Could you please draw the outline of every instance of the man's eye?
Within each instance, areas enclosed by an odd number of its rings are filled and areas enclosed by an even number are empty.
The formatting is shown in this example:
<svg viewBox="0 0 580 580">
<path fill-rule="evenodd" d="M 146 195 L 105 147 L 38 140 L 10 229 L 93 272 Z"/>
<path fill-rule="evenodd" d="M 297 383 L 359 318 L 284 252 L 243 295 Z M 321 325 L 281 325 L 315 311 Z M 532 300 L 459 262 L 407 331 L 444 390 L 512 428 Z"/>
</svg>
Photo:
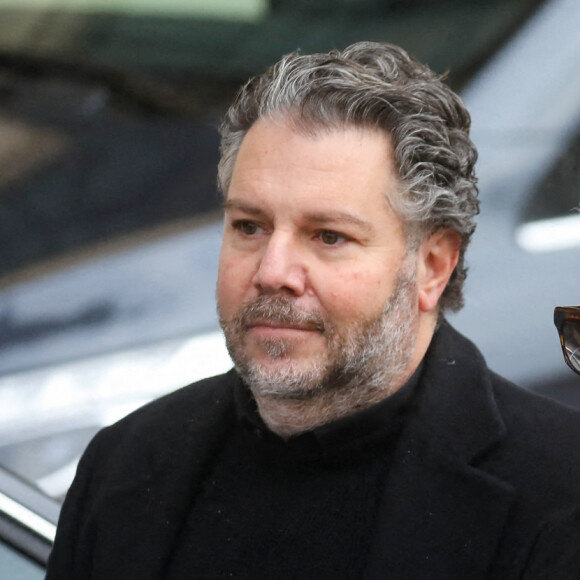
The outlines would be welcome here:
<svg viewBox="0 0 580 580">
<path fill-rule="evenodd" d="M 258 225 L 253 222 L 244 220 L 239 220 L 241 221 L 234 222 L 233 227 L 237 229 L 243 233 L 243 234 L 251 236 L 256 234 L 258 230 Z"/>
<path fill-rule="evenodd" d="M 344 236 L 336 232 L 332 231 L 322 231 L 320 234 L 320 240 L 326 245 L 335 245 L 340 242 L 345 240 Z"/>
</svg>

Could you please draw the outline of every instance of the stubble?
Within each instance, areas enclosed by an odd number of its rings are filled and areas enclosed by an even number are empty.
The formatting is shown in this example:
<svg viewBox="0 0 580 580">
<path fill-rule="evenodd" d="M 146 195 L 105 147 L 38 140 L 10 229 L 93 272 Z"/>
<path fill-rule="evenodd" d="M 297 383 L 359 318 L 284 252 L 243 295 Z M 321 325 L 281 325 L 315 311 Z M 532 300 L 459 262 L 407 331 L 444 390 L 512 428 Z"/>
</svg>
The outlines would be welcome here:
<svg viewBox="0 0 580 580">
<path fill-rule="evenodd" d="M 408 257 L 401 266 L 391 295 L 381 314 L 372 319 L 357 321 L 347 328 L 339 328 L 320 312 L 303 312 L 297 305 L 296 299 L 288 295 L 260 295 L 242 307 L 232 320 L 226 321 L 220 314 L 220 323 L 224 332 L 228 349 L 236 368 L 259 402 L 266 399 L 308 404 L 318 399 L 322 404 L 320 415 L 341 416 L 386 397 L 397 389 L 404 381 L 417 336 L 416 289 L 415 261 Z M 326 344 L 325 352 L 318 360 L 307 363 L 295 361 L 292 356 L 293 343 L 289 340 L 274 338 L 263 339 L 258 343 L 269 359 L 264 364 L 251 358 L 245 343 L 247 332 L 253 323 L 263 321 L 306 328 L 321 334 Z"/>
</svg>

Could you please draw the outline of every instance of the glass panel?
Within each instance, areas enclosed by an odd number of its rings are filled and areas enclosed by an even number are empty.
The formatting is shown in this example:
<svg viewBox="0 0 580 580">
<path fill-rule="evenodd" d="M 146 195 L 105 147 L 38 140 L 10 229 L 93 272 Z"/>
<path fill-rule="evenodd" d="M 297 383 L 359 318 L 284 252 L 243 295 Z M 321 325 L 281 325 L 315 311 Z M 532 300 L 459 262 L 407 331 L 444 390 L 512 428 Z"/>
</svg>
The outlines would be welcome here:
<svg viewBox="0 0 580 580">
<path fill-rule="evenodd" d="M 43 568 L 27 559 L 27 558 L 4 543 L 0 542 L 0 578 L 15 580 L 43 580 L 45 573 Z"/>
<path fill-rule="evenodd" d="M 580 205 L 580 129 L 555 162 L 543 181 L 533 191 L 524 213 L 524 221 L 529 222 L 574 215 L 574 209 Z"/>
</svg>

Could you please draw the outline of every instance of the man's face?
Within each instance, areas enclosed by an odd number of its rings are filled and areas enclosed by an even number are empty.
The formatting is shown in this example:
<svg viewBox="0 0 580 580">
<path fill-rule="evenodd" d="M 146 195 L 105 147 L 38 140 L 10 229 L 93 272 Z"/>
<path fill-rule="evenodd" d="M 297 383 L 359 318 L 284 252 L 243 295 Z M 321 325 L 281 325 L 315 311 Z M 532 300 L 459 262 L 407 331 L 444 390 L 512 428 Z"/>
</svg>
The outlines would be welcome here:
<svg viewBox="0 0 580 580">
<path fill-rule="evenodd" d="M 243 377 L 263 394 L 304 399 L 321 388 L 336 388 L 336 381 L 351 384 L 354 380 L 390 380 L 385 367 L 397 375 L 405 369 L 413 350 L 418 312 L 416 287 L 414 282 L 415 260 L 406 254 L 402 225 L 385 200 L 385 193 L 395 193 L 396 182 L 390 142 L 384 133 L 368 129 L 346 128 L 307 136 L 280 122 L 258 121 L 248 132 L 238 154 L 226 203 L 225 222 L 218 281 L 218 307 L 229 350 Z"/>
</svg>

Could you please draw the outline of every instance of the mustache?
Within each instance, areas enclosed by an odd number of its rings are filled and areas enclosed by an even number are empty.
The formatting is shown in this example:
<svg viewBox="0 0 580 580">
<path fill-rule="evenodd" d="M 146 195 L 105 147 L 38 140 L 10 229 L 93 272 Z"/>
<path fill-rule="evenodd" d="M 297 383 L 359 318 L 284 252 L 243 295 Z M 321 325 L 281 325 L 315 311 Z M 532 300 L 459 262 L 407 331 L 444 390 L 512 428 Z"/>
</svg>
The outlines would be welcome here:
<svg viewBox="0 0 580 580">
<path fill-rule="evenodd" d="M 295 299 L 286 296 L 274 295 L 261 295 L 244 305 L 236 317 L 239 324 L 246 329 L 255 324 L 263 322 L 267 322 L 299 327 L 324 332 L 326 325 L 324 318 L 319 313 L 304 311 L 297 307 Z"/>
</svg>

